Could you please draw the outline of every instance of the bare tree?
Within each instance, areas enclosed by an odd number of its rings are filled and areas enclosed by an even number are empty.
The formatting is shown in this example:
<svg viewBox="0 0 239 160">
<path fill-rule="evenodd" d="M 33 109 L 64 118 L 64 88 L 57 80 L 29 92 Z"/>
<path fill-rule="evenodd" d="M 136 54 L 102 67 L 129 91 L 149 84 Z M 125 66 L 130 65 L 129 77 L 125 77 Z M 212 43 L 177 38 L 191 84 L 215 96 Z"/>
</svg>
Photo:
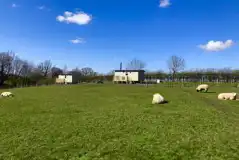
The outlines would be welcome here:
<svg viewBox="0 0 239 160">
<path fill-rule="evenodd" d="M 185 66 L 185 60 L 182 58 L 174 55 L 172 56 L 171 56 L 168 62 L 168 67 L 171 73 L 172 73 L 173 79 L 174 79 L 176 74 L 180 71 L 184 70 Z"/>
<path fill-rule="evenodd" d="M 68 70 L 67 69 L 67 65 L 65 65 L 63 69 L 63 74 L 67 74 Z"/>
<path fill-rule="evenodd" d="M 51 70 L 52 77 L 56 77 L 61 74 L 63 74 L 63 70 L 57 67 L 53 67 Z"/>
<path fill-rule="evenodd" d="M 20 76 L 22 72 L 24 66 L 26 62 L 19 58 L 20 57 L 14 56 L 16 57 L 12 57 L 14 58 L 12 62 L 11 72 L 13 75 Z"/>
<path fill-rule="evenodd" d="M 82 75 L 85 76 L 95 76 L 96 75 L 96 71 L 95 73 L 94 70 L 92 68 L 86 67 L 84 68 L 82 68 L 81 71 Z"/>
<path fill-rule="evenodd" d="M 26 77 L 28 77 L 33 70 L 34 66 L 28 62 L 27 61 L 23 61 L 23 63 L 21 71 L 21 76 Z"/>
<path fill-rule="evenodd" d="M 47 60 L 43 62 L 38 65 L 38 69 L 40 70 L 44 77 L 48 77 L 46 76 L 51 72 L 52 64 L 50 60 Z"/>
<path fill-rule="evenodd" d="M 127 66 L 127 69 L 134 70 L 140 70 L 145 68 L 146 64 L 142 61 L 135 58 L 129 62 Z"/>
<path fill-rule="evenodd" d="M 3 84 L 7 79 L 11 71 L 13 59 L 13 53 L 11 52 L 4 52 L 0 53 L 0 85 L 4 85 Z"/>
</svg>

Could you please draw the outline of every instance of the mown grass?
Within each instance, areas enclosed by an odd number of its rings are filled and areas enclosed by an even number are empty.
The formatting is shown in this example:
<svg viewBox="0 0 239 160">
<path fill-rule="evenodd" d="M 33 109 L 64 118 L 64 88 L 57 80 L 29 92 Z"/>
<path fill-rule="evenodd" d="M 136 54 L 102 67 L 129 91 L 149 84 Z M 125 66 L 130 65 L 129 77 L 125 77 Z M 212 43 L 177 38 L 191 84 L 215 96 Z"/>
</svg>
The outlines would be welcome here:
<svg viewBox="0 0 239 160">
<path fill-rule="evenodd" d="M 135 85 L 87 85 L 57 86 L 15 89 L 11 91 L 16 95 L 14 98 L 0 98 L 0 158 L 5 160 L 10 159 L 69 159 L 73 160 L 100 159 L 168 159 L 200 159 L 204 160 L 209 159 L 217 160 L 222 159 L 238 159 L 239 155 L 239 108 L 238 101 L 217 101 L 217 95 L 219 92 L 234 91 L 238 91 L 238 88 L 214 86 L 210 89 L 211 93 L 197 93 L 193 87 L 167 87 L 161 84 L 147 87 Z M 152 95 L 156 92 L 161 93 L 169 102 L 168 104 L 158 105 L 151 105 Z"/>
</svg>

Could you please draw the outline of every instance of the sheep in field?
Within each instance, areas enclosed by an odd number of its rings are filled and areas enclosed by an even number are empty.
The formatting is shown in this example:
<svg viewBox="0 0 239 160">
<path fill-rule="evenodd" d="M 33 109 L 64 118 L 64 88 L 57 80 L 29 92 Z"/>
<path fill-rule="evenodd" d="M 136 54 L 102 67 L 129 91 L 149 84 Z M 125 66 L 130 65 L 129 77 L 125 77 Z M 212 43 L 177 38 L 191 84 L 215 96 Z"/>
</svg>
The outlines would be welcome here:
<svg viewBox="0 0 239 160">
<path fill-rule="evenodd" d="M 2 92 L 1 95 L 3 97 L 13 97 L 13 94 L 10 92 Z"/>
<path fill-rule="evenodd" d="M 200 92 L 204 90 L 206 93 L 208 91 L 209 87 L 209 85 L 205 84 L 200 84 L 202 85 L 198 85 L 198 87 L 196 89 L 197 92 Z"/>
<path fill-rule="evenodd" d="M 164 97 L 158 93 L 154 94 L 153 97 L 152 104 L 161 104 L 165 102 Z"/>
<path fill-rule="evenodd" d="M 231 92 L 233 93 L 221 93 L 218 95 L 218 99 L 221 100 L 236 100 L 237 98 L 237 93 Z"/>
</svg>

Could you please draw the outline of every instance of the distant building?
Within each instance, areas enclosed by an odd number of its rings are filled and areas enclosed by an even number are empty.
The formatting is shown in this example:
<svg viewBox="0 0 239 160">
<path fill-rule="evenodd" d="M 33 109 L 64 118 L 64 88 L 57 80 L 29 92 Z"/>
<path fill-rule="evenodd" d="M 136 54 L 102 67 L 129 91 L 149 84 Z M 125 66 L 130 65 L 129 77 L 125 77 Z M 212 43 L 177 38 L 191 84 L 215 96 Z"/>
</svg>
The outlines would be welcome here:
<svg viewBox="0 0 239 160">
<path fill-rule="evenodd" d="M 143 82 L 145 78 L 144 73 L 146 71 L 142 70 L 115 70 L 114 73 L 113 82 L 116 83 L 138 83 Z"/>
<path fill-rule="evenodd" d="M 56 84 L 65 84 L 65 79 L 62 79 L 56 78 Z"/>
<path fill-rule="evenodd" d="M 60 84 L 58 83 L 62 84 L 63 83 L 68 84 L 72 84 L 73 82 L 73 78 L 71 74 L 62 74 L 57 76 L 59 77 L 57 78 L 56 79 L 56 83 L 57 83 Z"/>
</svg>

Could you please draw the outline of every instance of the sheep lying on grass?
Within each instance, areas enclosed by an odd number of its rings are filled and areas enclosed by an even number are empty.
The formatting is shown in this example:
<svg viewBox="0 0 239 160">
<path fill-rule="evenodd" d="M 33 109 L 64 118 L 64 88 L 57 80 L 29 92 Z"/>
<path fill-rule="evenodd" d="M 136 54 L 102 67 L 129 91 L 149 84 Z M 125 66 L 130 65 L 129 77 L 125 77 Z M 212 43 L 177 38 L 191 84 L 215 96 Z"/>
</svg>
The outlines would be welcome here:
<svg viewBox="0 0 239 160">
<path fill-rule="evenodd" d="M 218 99 L 221 100 L 237 100 L 237 93 L 231 92 L 233 93 L 221 93 L 218 95 Z"/>
<path fill-rule="evenodd" d="M 165 103 L 164 97 L 158 93 L 154 94 L 153 97 L 152 104 L 160 104 Z"/>
<path fill-rule="evenodd" d="M 196 88 L 197 93 L 198 92 L 200 92 L 204 90 L 206 93 L 208 91 L 209 87 L 210 86 L 206 84 L 202 84 L 200 85 Z"/>
<path fill-rule="evenodd" d="M 13 97 L 14 95 L 10 92 L 4 92 L 0 94 L 2 95 L 0 96 L 5 97 Z"/>
</svg>

